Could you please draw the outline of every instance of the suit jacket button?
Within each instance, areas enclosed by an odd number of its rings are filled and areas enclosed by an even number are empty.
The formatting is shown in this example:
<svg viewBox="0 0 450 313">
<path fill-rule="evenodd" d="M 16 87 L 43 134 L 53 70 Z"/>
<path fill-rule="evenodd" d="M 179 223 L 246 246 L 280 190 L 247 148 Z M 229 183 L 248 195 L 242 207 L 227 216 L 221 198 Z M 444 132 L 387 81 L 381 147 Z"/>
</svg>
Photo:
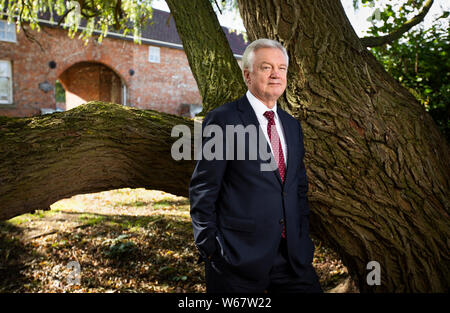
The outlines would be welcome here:
<svg viewBox="0 0 450 313">
<path fill-rule="evenodd" d="M 287 196 L 287 192 L 283 192 L 283 196 Z"/>
<path fill-rule="evenodd" d="M 280 219 L 279 223 L 282 224 L 284 223 L 284 219 Z"/>
</svg>

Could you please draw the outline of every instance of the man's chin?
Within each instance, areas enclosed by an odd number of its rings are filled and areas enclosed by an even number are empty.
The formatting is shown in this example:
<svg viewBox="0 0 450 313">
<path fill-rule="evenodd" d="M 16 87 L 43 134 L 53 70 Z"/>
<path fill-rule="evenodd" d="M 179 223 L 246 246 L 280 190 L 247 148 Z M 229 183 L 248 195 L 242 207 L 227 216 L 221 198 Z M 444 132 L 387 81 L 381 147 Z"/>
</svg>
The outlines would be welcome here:
<svg viewBox="0 0 450 313">
<path fill-rule="evenodd" d="M 269 98 L 275 101 L 283 94 L 284 90 L 283 88 L 279 88 L 279 90 L 274 91 L 269 94 Z"/>
</svg>

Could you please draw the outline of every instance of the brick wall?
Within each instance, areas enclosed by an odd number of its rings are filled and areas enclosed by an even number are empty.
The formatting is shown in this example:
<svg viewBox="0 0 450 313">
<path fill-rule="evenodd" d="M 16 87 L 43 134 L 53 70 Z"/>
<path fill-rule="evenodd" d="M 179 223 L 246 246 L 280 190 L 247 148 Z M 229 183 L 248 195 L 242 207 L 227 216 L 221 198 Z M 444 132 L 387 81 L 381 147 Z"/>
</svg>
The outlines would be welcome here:
<svg viewBox="0 0 450 313">
<path fill-rule="evenodd" d="M 17 42 L 13 43 L 0 41 L 0 60 L 12 60 L 13 92 L 13 106 L 4 105 L 0 104 L 0 115 L 13 116 L 30 116 L 40 114 L 40 108 L 56 108 L 55 90 L 45 92 L 38 87 L 40 83 L 47 82 L 54 87 L 57 78 L 65 85 L 79 86 L 75 90 L 80 90 L 82 84 L 93 87 L 95 80 L 93 75 L 86 75 L 86 81 L 76 75 L 70 78 L 72 69 L 79 67 L 86 62 L 101 64 L 110 69 L 115 75 L 114 77 L 127 87 L 127 105 L 145 109 L 153 109 L 174 114 L 180 114 L 182 110 L 186 110 L 185 104 L 201 104 L 201 98 L 194 78 L 191 71 L 184 51 L 179 49 L 160 47 L 160 63 L 152 63 L 148 61 L 149 45 L 145 44 L 139 45 L 129 41 L 111 38 L 105 38 L 101 44 L 91 41 L 86 45 L 76 37 L 70 40 L 65 30 L 43 26 L 41 32 L 31 31 L 42 47 L 26 39 L 23 32 L 17 33 Z M 116 91 L 109 92 L 112 99 L 120 99 L 117 95 L 117 84 L 112 83 Z M 56 62 L 56 68 L 49 67 L 50 61 Z M 95 69 L 91 69 L 86 72 L 93 74 Z M 106 93 L 99 89 L 98 95 Z M 86 91 L 81 99 L 90 93 Z M 130 75 L 130 70 L 134 71 L 134 75 Z"/>
</svg>

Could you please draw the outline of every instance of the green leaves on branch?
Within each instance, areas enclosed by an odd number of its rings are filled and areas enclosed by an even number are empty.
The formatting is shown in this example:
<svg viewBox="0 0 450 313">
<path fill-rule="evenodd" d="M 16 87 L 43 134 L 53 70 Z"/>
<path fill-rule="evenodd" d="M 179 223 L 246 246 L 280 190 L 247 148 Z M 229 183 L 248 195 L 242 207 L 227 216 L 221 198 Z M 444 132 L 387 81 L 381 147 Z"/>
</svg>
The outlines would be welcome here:
<svg viewBox="0 0 450 313">
<path fill-rule="evenodd" d="M 378 7 L 369 19 L 373 25 L 370 30 L 374 36 L 365 37 L 361 39 L 361 42 L 364 46 L 369 47 L 381 46 L 399 39 L 412 28 L 422 22 L 429 11 L 433 3 L 433 0 L 409 0 L 403 4 L 397 2 L 394 6 L 390 4 L 386 4 L 382 10 Z M 370 3 L 369 7 L 374 7 L 375 1 L 373 0 L 362 0 L 363 3 Z M 412 12 L 417 12 L 417 13 L 409 19 L 407 19 L 407 15 Z M 381 20 L 383 22 L 381 26 L 378 25 Z M 385 33 L 385 35 L 379 35 L 380 32 Z"/>
<path fill-rule="evenodd" d="M 132 33 L 135 42 L 140 42 L 141 30 L 149 21 L 152 15 L 151 0 L 9 0 L 6 12 L 9 23 L 16 23 L 18 30 L 23 29 L 24 23 L 29 23 L 31 29 L 41 30 L 38 21 L 38 13 L 50 12 L 51 17 L 50 21 L 64 26 L 68 31 L 70 37 L 73 38 L 78 31 L 81 31 L 79 38 L 87 42 L 95 31 L 99 35 L 98 40 L 100 43 L 109 31 L 120 32 L 124 35 Z M 6 4 L 6 0 L 0 0 L 0 5 L 3 9 Z M 86 26 L 80 26 L 82 20 L 86 21 Z"/>
</svg>

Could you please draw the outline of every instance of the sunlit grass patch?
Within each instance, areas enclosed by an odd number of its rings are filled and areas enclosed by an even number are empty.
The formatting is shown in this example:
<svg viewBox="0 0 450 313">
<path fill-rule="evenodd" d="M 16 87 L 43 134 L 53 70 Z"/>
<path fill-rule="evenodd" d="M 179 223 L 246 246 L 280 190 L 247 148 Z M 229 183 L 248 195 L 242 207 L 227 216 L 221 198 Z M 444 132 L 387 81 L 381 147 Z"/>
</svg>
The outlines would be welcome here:
<svg viewBox="0 0 450 313">
<path fill-rule="evenodd" d="M 79 216 L 79 220 L 85 225 L 90 225 L 92 226 L 101 223 L 106 219 L 104 218 L 106 217 L 93 214 L 91 214 L 85 213 L 87 214 L 82 214 Z"/>
<path fill-rule="evenodd" d="M 10 219 L 6 222 L 13 224 L 11 225 L 19 225 L 23 223 L 29 222 L 33 220 L 40 219 L 47 217 L 53 216 L 59 213 L 60 209 L 55 208 L 57 209 L 45 210 L 37 210 L 33 213 L 29 213 L 20 215 Z"/>
<path fill-rule="evenodd" d="M 172 205 L 166 200 L 162 200 L 160 201 L 159 201 L 153 204 L 152 207 L 155 209 L 161 209 L 168 208 Z"/>
</svg>

